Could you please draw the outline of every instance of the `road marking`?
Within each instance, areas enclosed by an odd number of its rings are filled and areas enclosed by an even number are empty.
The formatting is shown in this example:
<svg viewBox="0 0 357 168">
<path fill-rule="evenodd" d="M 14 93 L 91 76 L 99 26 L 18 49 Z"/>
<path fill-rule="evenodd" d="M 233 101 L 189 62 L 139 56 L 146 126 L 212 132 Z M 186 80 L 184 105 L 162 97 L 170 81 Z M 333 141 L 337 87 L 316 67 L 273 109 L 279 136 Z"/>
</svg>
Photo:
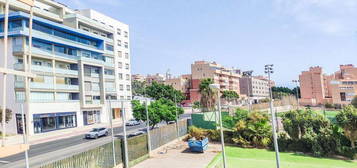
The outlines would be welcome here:
<svg viewBox="0 0 357 168">
<path fill-rule="evenodd" d="M 7 161 L 0 160 L 0 163 L 9 164 L 11 162 Z"/>
</svg>

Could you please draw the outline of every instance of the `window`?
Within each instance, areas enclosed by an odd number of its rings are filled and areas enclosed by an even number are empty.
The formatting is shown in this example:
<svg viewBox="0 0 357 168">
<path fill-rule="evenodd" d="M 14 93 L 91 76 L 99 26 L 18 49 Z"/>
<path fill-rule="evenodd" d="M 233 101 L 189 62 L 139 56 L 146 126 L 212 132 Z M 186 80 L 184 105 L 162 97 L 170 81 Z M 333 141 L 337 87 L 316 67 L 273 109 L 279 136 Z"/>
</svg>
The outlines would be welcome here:
<svg viewBox="0 0 357 168">
<path fill-rule="evenodd" d="M 118 62 L 118 68 L 122 69 L 123 66 L 122 62 Z"/>
<path fill-rule="evenodd" d="M 117 30 L 117 34 L 120 35 L 121 35 L 121 29 L 118 28 Z"/>
<path fill-rule="evenodd" d="M 122 52 L 120 51 L 118 51 L 118 57 L 121 58 L 122 58 Z"/>
<path fill-rule="evenodd" d="M 124 42 L 124 47 L 127 48 L 128 48 L 128 42 Z"/>
<path fill-rule="evenodd" d="M 130 68 L 128 63 L 125 64 L 125 69 L 129 70 Z"/>
<path fill-rule="evenodd" d="M 340 95 L 341 101 L 346 101 L 346 93 L 344 92 L 340 92 Z"/>
<path fill-rule="evenodd" d="M 124 31 L 124 37 L 128 37 L 128 32 L 126 31 Z"/>
<path fill-rule="evenodd" d="M 106 50 L 113 51 L 114 51 L 113 45 L 107 44 L 106 45 Z"/>
<path fill-rule="evenodd" d="M 119 90 L 122 91 L 124 90 L 124 88 L 123 84 L 120 84 L 119 86 Z"/>
<path fill-rule="evenodd" d="M 104 73 L 107 75 L 114 75 L 114 71 L 112 70 L 105 69 Z"/>
<path fill-rule="evenodd" d="M 125 58 L 128 59 L 129 59 L 129 54 L 127 53 L 125 53 Z"/>
<path fill-rule="evenodd" d="M 124 96 L 120 96 L 120 99 L 123 100 L 124 100 Z"/>
<path fill-rule="evenodd" d="M 131 100 L 131 96 L 127 96 L 127 100 Z"/>
<path fill-rule="evenodd" d="M 117 40 L 117 45 L 120 46 L 121 46 L 121 40 Z"/>
<path fill-rule="evenodd" d="M 123 74 L 121 73 L 119 73 L 119 79 L 122 80 L 123 78 Z"/>
<path fill-rule="evenodd" d="M 129 91 L 131 90 L 131 85 L 127 85 L 126 87 L 128 92 Z"/>
<path fill-rule="evenodd" d="M 130 80 L 130 75 L 128 74 L 126 74 L 126 80 Z"/>
</svg>

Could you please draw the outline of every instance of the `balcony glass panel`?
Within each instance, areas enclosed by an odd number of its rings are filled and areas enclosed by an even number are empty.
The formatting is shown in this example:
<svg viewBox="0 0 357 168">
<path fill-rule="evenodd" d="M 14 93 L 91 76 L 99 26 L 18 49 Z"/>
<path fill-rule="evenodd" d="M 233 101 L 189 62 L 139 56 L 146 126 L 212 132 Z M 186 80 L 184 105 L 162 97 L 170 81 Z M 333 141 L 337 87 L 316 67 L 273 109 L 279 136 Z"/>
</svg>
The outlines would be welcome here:
<svg viewBox="0 0 357 168">
<path fill-rule="evenodd" d="M 69 85 L 61 84 L 57 84 L 56 87 L 56 89 L 67 90 L 79 90 L 79 86 L 77 85 Z"/>
<path fill-rule="evenodd" d="M 56 73 L 58 73 L 66 75 L 76 75 L 77 76 L 78 75 L 78 71 L 74 70 L 67 69 L 63 69 L 57 68 L 56 71 Z"/>
<path fill-rule="evenodd" d="M 49 83 L 43 83 L 31 82 L 30 84 L 30 88 L 41 89 L 53 89 L 54 87 L 54 85 Z"/>
<path fill-rule="evenodd" d="M 32 71 L 49 72 L 52 72 L 52 67 L 42 66 L 36 65 L 32 65 L 31 68 Z"/>
</svg>

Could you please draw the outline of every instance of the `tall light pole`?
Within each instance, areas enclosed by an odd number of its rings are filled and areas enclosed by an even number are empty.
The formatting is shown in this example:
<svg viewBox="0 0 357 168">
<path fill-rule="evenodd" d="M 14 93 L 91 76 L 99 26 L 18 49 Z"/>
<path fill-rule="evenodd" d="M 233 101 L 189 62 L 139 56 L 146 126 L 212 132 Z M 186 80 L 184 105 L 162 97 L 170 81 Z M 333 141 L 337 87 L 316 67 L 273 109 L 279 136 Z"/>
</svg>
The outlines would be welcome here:
<svg viewBox="0 0 357 168">
<path fill-rule="evenodd" d="M 108 104 L 109 102 L 108 114 L 110 123 L 111 133 L 112 144 L 113 160 L 113 165 L 116 166 L 116 161 L 115 146 L 114 132 L 113 127 L 113 120 L 112 122 L 113 118 L 112 108 L 111 101 L 111 96 L 109 96 Z"/>
<path fill-rule="evenodd" d="M 174 96 L 175 105 L 176 109 L 175 107 L 176 117 L 176 128 L 177 136 L 177 140 L 179 140 L 179 133 L 178 120 L 179 116 L 178 115 L 177 103 L 176 94 Z"/>
<path fill-rule="evenodd" d="M 243 76 L 248 78 L 247 81 L 247 88 L 248 104 L 248 110 L 250 114 L 251 111 L 251 101 L 250 97 L 251 95 L 250 91 L 251 93 L 250 88 L 251 78 L 253 71 L 244 71 L 243 74 Z"/>
<path fill-rule="evenodd" d="M 301 81 L 297 80 L 292 80 L 292 83 L 293 81 L 296 85 L 296 93 L 297 105 L 297 109 L 299 109 L 299 89 L 298 85 L 299 87 L 299 82 Z"/>
<path fill-rule="evenodd" d="M 224 168 L 227 168 L 226 159 L 225 149 L 224 146 L 225 146 L 224 141 L 223 127 L 222 118 L 221 108 L 220 89 L 220 85 L 218 84 L 211 84 L 208 86 L 212 89 L 217 92 L 217 99 L 218 103 L 217 104 L 218 108 L 220 129 L 221 144 L 223 160 L 223 164 Z"/>
<path fill-rule="evenodd" d="M 280 160 L 278 144 L 277 140 L 276 123 L 276 117 L 274 112 L 273 111 L 273 102 L 272 89 L 270 80 L 271 80 L 270 76 L 273 72 L 273 64 L 267 64 L 269 65 L 265 65 L 265 73 L 268 74 L 268 78 L 269 82 L 268 81 L 270 96 L 270 109 L 272 120 L 272 125 L 273 131 L 272 129 L 273 135 L 274 145 L 276 156 L 276 167 L 279 168 L 280 168 Z"/>
<path fill-rule="evenodd" d="M 145 97 L 145 103 L 146 119 L 146 126 L 147 134 L 148 148 L 149 158 L 151 154 L 151 141 L 150 137 L 151 139 L 150 132 L 150 122 L 148 108 L 148 98 Z"/>
<path fill-rule="evenodd" d="M 124 159 L 125 163 L 124 161 L 125 168 L 129 168 L 129 164 L 128 151 L 127 139 L 126 128 L 126 113 L 124 107 L 124 102 L 122 99 L 121 104 L 122 118 L 123 126 L 123 130 L 124 146 L 124 154 L 125 160 Z"/>
<path fill-rule="evenodd" d="M 3 87 L 2 104 L 2 122 L 1 120 L 2 126 L 2 147 L 6 146 L 5 145 L 6 127 L 6 119 L 5 121 L 6 115 L 6 91 L 7 77 L 7 73 L 4 73 L 3 76 L 3 84 L 2 89 Z M 8 39 L 8 23 L 9 5 L 9 0 L 6 0 L 5 9 L 4 28 L 4 52 L 3 50 L 4 58 L 4 68 L 7 69 L 7 57 L 8 49 L 7 51 Z"/>
</svg>

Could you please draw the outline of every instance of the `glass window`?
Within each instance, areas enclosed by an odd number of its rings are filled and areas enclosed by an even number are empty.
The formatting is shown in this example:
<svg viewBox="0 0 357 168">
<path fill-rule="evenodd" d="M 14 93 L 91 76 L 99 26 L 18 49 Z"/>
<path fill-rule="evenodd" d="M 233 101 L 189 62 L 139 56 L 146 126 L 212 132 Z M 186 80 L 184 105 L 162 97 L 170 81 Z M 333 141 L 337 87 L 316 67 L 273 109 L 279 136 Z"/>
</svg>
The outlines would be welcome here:
<svg viewBox="0 0 357 168">
<path fill-rule="evenodd" d="M 119 73 L 119 79 L 122 80 L 123 78 L 123 74 L 121 73 Z"/>
<path fill-rule="evenodd" d="M 128 59 L 129 59 L 129 54 L 127 53 L 125 53 L 125 58 Z"/>
<path fill-rule="evenodd" d="M 58 53 L 65 54 L 66 52 L 65 51 L 65 47 L 59 46 L 54 46 L 54 49 L 56 53 Z"/>
<path fill-rule="evenodd" d="M 125 48 L 128 48 L 128 42 L 125 42 L 124 45 Z"/>
<path fill-rule="evenodd" d="M 48 43 L 42 42 L 37 40 L 33 40 L 32 45 L 33 47 L 49 51 L 52 51 L 52 45 Z M 27 42 L 28 44 L 28 41 Z"/>
<path fill-rule="evenodd" d="M 106 50 L 113 51 L 114 51 L 113 45 L 107 44 L 106 45 Z"/>
</svg>

